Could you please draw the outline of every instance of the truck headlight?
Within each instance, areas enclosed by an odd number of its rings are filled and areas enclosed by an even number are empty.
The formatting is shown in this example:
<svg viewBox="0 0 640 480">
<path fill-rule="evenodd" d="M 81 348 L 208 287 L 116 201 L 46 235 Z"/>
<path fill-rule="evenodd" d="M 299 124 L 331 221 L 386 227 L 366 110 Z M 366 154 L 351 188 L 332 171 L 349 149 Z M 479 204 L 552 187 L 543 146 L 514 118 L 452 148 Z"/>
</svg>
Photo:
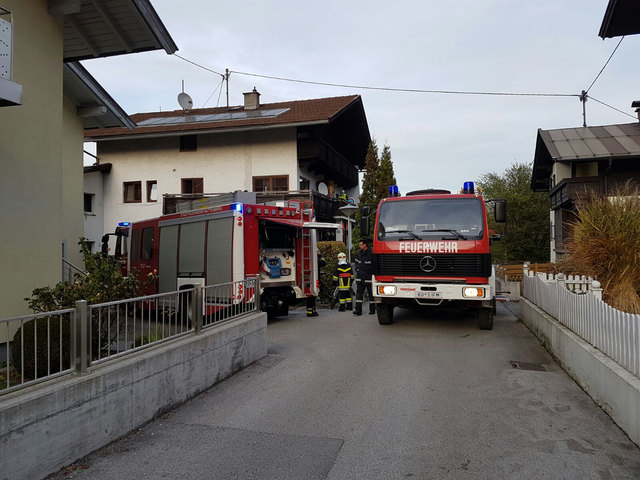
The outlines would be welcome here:
<svg viewBox="0 0 640 480">
<path fill-rule="evenodd" d="M 485 290 L 484 288 L 472 287 L 466 287 L 464 288 L 463 289 L 463 297 L 470 298 L 484 298 L 485 294 Z"/>
<path fill-rule="evenodd" d="M 377 291 L 378 295 L 385 295 L 389 296 L 392 295 L 396 295 L 397 290 L 395 285 L 381 285 L 377 287 Z"/>
</svg>

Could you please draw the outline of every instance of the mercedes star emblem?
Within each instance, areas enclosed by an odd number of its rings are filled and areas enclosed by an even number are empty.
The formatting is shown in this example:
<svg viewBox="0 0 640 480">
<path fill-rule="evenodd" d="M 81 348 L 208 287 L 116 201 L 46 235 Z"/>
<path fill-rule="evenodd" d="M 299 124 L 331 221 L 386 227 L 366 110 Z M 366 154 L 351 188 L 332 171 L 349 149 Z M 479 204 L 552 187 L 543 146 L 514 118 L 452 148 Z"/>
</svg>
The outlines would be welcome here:
<svg viewBox="0 0 640 480">
<path fill-rule="evenodd" d="M 424 272 L 429 273 L 435 270 L 436 266 L 436 262 L 433 257 L 429 256 L 424 256 L 420 261 L 420 267 Z"/>
</svg>

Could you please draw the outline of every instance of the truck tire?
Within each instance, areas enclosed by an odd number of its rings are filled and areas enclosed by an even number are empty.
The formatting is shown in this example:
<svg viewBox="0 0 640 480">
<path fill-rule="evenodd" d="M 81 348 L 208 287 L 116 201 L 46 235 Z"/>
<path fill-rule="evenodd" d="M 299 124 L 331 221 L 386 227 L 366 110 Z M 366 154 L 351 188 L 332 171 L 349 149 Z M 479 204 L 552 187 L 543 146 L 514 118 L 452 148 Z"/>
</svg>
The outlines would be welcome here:
<svg viewBox="0 0 640 480">
<path fill-rule="evenodd" d="M 484 330 L 491 330 L 493 327 L 493 313 L 491 308 L 479 308 L 478 311 L 478 317 L 477 324 L 479 329 Z"/>
<path fill-rule="evenodd" d="M 391 304 L 386 304 L 382 303 L 376 305 L 376 309 L 378 320 L 380 325 L 389 325 L 393 323 L 393 314 L 394 306 Z"/>
</svg>

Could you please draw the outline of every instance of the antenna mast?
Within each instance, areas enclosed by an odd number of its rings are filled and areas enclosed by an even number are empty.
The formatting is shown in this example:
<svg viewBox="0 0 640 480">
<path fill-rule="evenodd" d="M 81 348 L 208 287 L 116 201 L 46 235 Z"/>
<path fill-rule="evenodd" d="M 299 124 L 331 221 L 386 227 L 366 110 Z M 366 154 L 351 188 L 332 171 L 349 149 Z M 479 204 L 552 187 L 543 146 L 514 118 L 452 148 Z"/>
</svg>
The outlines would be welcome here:
<svg viewBox="0 0 640 480">
<path fill-rule="evenodd" d="M 230 73 L 228 68 L 226 68 L 225 71 L 224 79 L 226 82 L 226 99 L 227 109 L 229 106 L 229 81 Z"/>
</svg>

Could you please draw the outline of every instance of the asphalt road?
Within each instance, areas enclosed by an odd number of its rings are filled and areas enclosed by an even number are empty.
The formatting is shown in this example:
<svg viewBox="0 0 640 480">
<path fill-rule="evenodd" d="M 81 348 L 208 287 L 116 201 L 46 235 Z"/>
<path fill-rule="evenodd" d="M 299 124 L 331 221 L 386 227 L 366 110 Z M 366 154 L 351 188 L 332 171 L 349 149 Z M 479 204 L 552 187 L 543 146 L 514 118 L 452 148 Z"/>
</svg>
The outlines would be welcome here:
<svg viewBox="0 0 640 480">
<path fill-rule="evenodd" d="M 368 479 L 640 479 L 640 451 L 598 406 L 562 371 L 521 322 L 503 305 L 499 305 L 493 331 L 477 330 L 474 316 L 454 311 L 396 309 L 396 324 L 381 327 L 374 316 L 321 310 L 318 318 L 307 319 L 303 310 L 296 310 L 287 318 L 269 323 L 269 356 L 134 433 L 79 461 L 52 478 L 133 479 Z M 528 364 L 545 370 L 513 369 L 512 361 Z"/>
</svg>

